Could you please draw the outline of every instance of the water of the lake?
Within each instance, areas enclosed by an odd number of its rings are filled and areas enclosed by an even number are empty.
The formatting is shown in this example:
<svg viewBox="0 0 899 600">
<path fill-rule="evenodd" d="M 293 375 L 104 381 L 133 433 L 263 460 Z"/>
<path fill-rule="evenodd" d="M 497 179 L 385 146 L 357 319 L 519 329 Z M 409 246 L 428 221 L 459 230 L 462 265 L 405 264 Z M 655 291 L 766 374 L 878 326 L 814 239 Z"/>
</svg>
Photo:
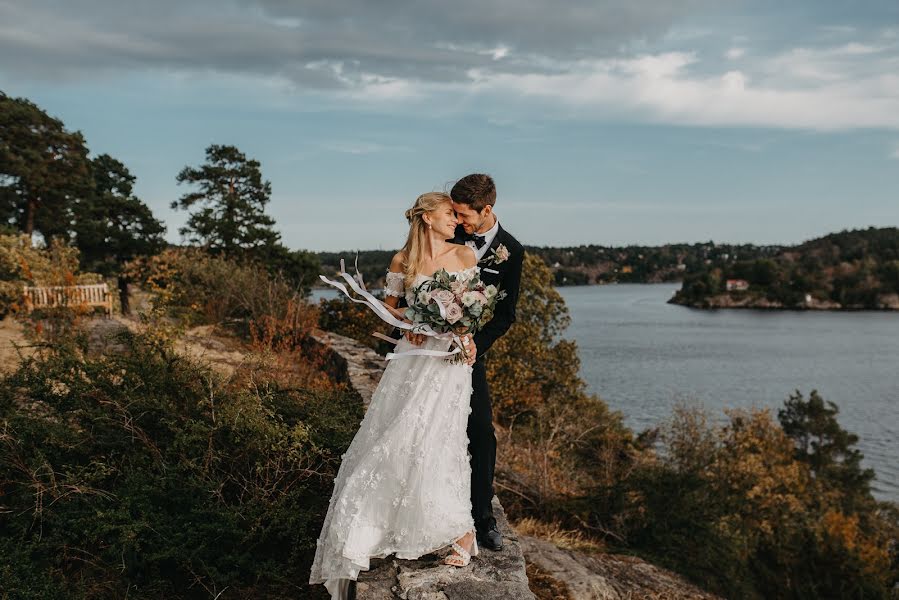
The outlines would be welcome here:
<svg viewBox="0 0 899 600">
<path fill-rule="evenodd" d="M 899 314 L 882 312 L 793 312 L 738 310 L 705 311 L 665 304 L 680 284 L 638 285 L 640 284 L 559 288 L 571 312 L 571 325 L 565 336 L 577 340 L 582 363 L 581 372 L 590 389 L 612 408 L 622 412 L 628 425 L 636 431 L 662 423 L 678 401 L 703 405 L 713 416 L 723 418 L 724 407 L 771 407 L 773 416 L 792 390 L 800 389 L 806 397 L 814 389 L 840 407 L 839 420 L 843 427 L 857 434 L 866 465 L 876 470 L 875 497 L 899 502 L 899 322 Z M 328 291 L 314 293 L 313 298 L 333 295 Z"/>
</svg>

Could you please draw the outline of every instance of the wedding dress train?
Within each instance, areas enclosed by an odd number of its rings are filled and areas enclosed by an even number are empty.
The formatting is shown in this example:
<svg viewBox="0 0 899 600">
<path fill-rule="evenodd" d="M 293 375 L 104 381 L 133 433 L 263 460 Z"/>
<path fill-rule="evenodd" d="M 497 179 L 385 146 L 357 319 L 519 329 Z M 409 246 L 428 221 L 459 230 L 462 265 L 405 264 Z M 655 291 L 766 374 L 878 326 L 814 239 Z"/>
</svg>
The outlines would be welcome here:
<svg viewBox="0 0 899 600">
<path fill-rule="evenodd" d="M 449 545 L 474 529 L 470 496 L 471 474 L 468 452 L 467 422 L 470 411 L 471 367 L 428 356 L 408 356 L 390 361 L 375 391 L 360 428 L 343 457 L 317 547 L 309 583 L 323 583 L 335 599 L 340 598 L 348 580 L 355 580 L 360 571 L 369 569 L 369 559 L 394 554 L 400 559 L 414 559 Z M 403 338 L 397 345 L 396 353 L 415 348 L 446 350 L 450 342 L 427 337 L 423 346 L 413 346 Z M 408 303 L 413 301 L 410 290 L 403 290 L 401 274 L 389 273 L 386 293 L 397 296 L 406 293 Z M 419 274 L 416 284 L 426 279 Z"/>
</svg>

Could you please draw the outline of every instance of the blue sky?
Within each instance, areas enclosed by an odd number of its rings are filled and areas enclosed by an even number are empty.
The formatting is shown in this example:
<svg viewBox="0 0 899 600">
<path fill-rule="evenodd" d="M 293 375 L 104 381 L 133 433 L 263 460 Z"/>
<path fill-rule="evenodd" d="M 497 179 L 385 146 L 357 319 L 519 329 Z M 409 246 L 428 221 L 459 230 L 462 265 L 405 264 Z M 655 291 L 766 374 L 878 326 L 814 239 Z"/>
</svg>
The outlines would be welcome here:
<svg viewBox="0 0 899 600">
<path fill-rule="evenodd" d="M 128 0 L 0 0 L 0 90 L 28 98 L 85 135 L 92 153 L 108 153 L 125 162 L 138 179 L 136 193 L 167 223 L 171 242 L 187 215 L 168 207 L 184 190 L 174 180 L 182 166 L 199 164 L 209 143 L 233 144 L 259 161 L 274 190 L 269 208 L 288 247 L 318 250 L 389 249 L 402 244 L 405 231 L 403 212 L 421 192 L 444 189 L 469 171 L 492 173 L 499 189 L 497 212 L 503 225 L 526 244 L 554 245 L 700 242 L 794 243 L 846 228 L 899 225 L 899 2 L 798 1 L 788 2 L 721 0 L 580 0 L 570 1 L 459 0 L 455 2 L 227 0 L 132 2 Z"/>
</svg>

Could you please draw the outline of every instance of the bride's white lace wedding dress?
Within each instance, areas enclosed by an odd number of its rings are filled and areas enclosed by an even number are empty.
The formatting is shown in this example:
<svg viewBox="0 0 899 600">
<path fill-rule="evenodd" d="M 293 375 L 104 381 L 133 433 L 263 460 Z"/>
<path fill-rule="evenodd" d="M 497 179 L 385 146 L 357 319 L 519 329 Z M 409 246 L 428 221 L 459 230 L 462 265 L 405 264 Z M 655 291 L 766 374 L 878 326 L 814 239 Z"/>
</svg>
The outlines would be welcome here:
<svg viewBox="0 0 899 600">
<path fill-rule="evenodd" d="M 369 558 L 395 554 L 398 559 L 413 559 L 445 547 L 474 529 L 471 513 L 470 486 L 471 475 L 468 452 L 467 424 L 472 390 L 471 367 L 428 356 L 408 356 L 390 361 L 373 395 L 367 412 L 342 461 L 319 540 L 309 583 L 324 583 L 335 599 L 348 581 L 356 579 L 360 571 L 369 569 Z M 403 290 L 403 274 L 388 272 L 386 294 L 396 296 L 405 295 L 409 305 L 414 301 L 412 290 Z M 447 351 L 449 342 L 427 337 L 424 346 L 413 346 L 403 338 L 397 345 L 396 352 L 417 348 Z M 477 273 L 477 266 L 460 272 L 463 276 Z M 419 284 L 428 277 L 419 274 L 414 284 Z"/>
</svg>

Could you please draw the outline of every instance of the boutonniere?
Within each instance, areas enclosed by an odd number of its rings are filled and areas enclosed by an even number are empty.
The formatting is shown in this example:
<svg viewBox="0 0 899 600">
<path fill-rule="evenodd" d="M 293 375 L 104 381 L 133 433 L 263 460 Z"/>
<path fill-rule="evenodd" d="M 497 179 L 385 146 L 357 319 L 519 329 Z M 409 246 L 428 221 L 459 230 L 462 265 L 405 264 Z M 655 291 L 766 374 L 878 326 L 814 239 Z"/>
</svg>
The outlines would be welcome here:
<svg viewBox="0 0 899 600">
<path fill-rule="evenodd" d="M 490 254 L 481 261 L 486 264 L 495 266 L 501 264 L 509 259 L 509 251 L 502 243 L 497 247 L 490 250 Z"/>
</svg>

